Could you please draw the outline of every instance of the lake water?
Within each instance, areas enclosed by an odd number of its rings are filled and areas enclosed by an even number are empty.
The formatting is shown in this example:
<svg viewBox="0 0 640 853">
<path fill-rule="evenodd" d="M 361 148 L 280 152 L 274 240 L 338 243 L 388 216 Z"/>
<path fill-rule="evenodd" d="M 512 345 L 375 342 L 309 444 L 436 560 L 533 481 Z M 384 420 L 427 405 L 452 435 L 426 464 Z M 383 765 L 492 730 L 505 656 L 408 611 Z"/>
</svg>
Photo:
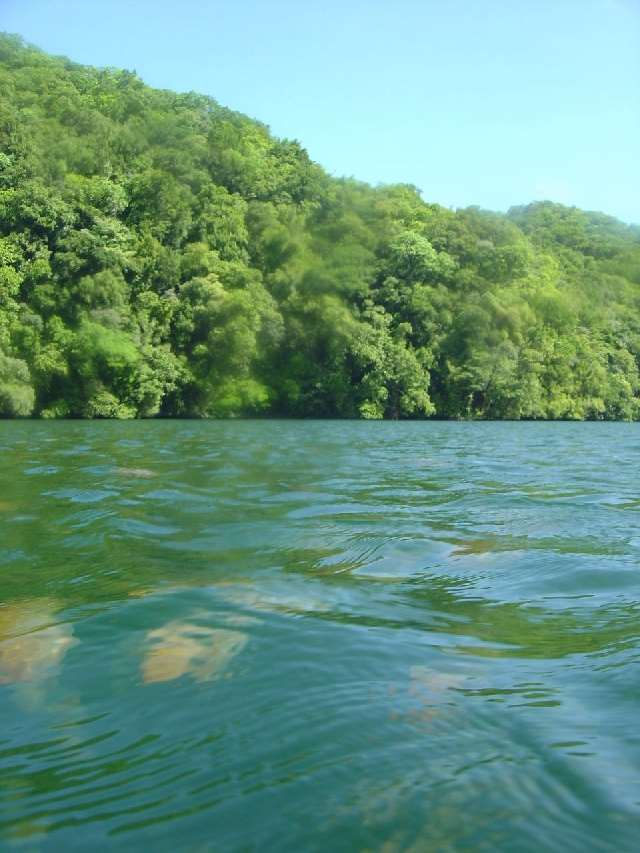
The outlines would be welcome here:
<svg viewBox="0 0 640 853">
<path fill-rule="evenodd" d="M 512 851 L 637 851 L 640 837 L 640 425 L 547 423 L 159 422 L 0 422 L 0 848 L 30 851 Z"/>
</svg>

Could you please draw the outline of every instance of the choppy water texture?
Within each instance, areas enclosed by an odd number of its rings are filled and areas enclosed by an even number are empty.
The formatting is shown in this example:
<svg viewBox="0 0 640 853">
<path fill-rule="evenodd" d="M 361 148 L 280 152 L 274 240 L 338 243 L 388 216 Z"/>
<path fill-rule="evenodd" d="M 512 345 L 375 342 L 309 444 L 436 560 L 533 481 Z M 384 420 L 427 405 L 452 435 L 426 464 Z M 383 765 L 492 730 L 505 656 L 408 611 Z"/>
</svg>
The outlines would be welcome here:
<svg viewBox="0 0 640 853">
<path fill-rule="evenodd" d="M 640 425 L 590 424 L 261 422 L 40 423 L 0 423 L 0 845 L 11 850 L 224 851 L 637 851 L 640 837 Z"/>
</svg>

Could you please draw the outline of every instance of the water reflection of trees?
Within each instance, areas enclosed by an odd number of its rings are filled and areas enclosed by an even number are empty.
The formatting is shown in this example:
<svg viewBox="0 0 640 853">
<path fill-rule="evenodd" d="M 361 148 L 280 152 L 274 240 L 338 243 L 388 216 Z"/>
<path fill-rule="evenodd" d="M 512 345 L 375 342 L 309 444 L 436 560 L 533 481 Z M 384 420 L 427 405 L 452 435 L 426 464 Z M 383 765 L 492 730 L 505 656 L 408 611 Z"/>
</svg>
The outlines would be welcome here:
<svg viewBox="0 0 640 853">
<path fill-rule="evenodd" d="M 180 588 L 207 588 L 213 596 L 245 614 L 269 612 L 379 628 L 444 633 L 455 639 L 456 650 L 479 657 L 561 658 L 569 655 L 605 653 L 636 646 L 639 605 L 623 602 L 590 608 L 582 600 L 579 606 L 553 609 L 520 602 L 499 602 L 473 595 L 473 584 L 456 578 L 430 577 L 377 580 L 353 577 L 346 571 L 329 576 L 306 571 L 280 573 L 280 583 L 271 572 L 268 579 L 240 577 L 233 582 L 211 579 L 194 572 L 195 577 L 181 578 Z M 44 596 L 4 602 L 0 609 L 0 682 L 39 680 L 57 672 L 69 648 L 77 642 L 71 624 L 59 621 L 56 614 L 71 603 L 80 604 L 75 593 L 71 602 Z M 144 682 L 162 681 L 188 673 L 197 680 L 215 678 L 246 643 L 246 634 L 198 624 L 187 615 L 149 630 L 141 665 Z M 144 589 L 134 586 L 130 579 L 120 576 L 105 580 L 102 597 L 112 601 L 133 595 L 168 594 L 176 587 L 170 582 L 150 584 Z"/>
<path fill-rule="evenodd" d="M 442 631 L 460 638 L 457 649 L 479 656 L 502 657 L 558 658 L 570 655 L 620 650 L 637 644 L 637 630 L 640 607 L 636 602 L 624 602 L 599 606 L 564 607 L 553 609 L 524 602 L 499 602 L 473 595 L 473 584 L 458 579 L 440 577 L 407 580 L 398 592 L 401 600 L 407 605 L 417 627 Z M 398 627 L 407 625 L 403 619 Z"/>
</svg>

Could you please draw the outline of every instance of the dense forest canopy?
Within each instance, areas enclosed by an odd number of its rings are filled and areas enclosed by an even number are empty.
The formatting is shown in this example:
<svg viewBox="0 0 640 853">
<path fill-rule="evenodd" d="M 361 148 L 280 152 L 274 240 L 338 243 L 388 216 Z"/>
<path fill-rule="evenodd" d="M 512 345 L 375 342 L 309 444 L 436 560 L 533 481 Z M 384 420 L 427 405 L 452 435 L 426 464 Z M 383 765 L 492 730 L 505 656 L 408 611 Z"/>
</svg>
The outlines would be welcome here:
<svg viewBox="0 0 640 853">
<path fill-rule="evenodd" d="M 48 55 L 11 35 L 0 37 L 0 410 L 2 416 L 105 417 L 278 415 L 383 418 L 427 417 L 631 419 L 640 417 L 640 229 L 606 216 L 544 201 L 513 209 L 505 216 L 475 208 L 453 211 L 424 201 L 412 185 L 372 187 L 354 180 L 330 178 L 297 142 L 273 138 L 265 126 L 200 95 L 154 90 L 129 71 L 90 68 Z"/>
</svg>

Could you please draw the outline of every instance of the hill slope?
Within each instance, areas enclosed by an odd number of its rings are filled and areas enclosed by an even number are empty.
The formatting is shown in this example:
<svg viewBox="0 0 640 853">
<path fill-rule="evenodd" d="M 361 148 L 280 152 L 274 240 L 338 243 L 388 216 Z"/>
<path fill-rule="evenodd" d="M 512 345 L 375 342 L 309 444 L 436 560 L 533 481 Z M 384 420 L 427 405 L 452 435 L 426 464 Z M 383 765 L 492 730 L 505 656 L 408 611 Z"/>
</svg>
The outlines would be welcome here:
<svg viewBox="0 0 640 853">
<path fill-rule="evenodd" d="M 424 202 L 412 186 L 374 187 L 327 176 L 298 143 L 272 138 L 267 128 L 201 95 L 152 90 L 131 72 L 86 67 L 49 56 L 11 36 L 0 36 L 0 379 L 0 414 L 87 417 L 279 415 L 357 417 L 635 418 L 640 415 L 640 230 L 605 216 L 545 202 L 511 210 L 506 217 L 472 208 L 455 212 Z"/>
</svg>

